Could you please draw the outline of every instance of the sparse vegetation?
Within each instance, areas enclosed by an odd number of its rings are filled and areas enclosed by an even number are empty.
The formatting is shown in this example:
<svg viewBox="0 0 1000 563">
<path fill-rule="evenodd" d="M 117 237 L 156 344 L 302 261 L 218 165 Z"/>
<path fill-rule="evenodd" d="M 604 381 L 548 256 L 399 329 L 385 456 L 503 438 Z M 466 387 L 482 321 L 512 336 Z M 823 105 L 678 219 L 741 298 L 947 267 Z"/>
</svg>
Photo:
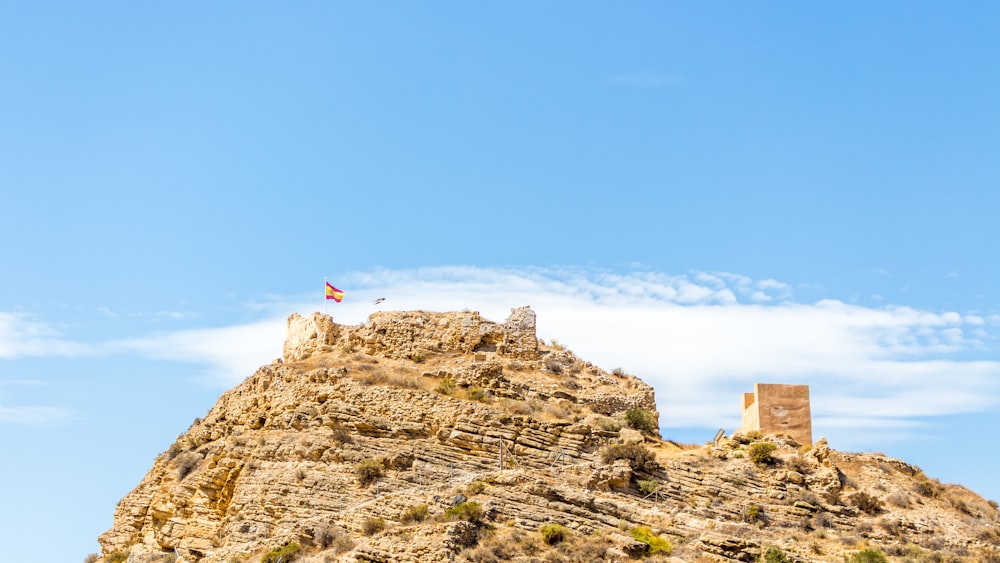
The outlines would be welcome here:
<svg viewBox="0 0 1000 563">
<path fill-rule="evenodd" d="M 329 526 L 325 526 L 315 530 L 313 536 L 315 543 L 320 547 L 325 549 L 331 546 L 336 539 L 337 535 L 333 528 Z"/>
<path fill-rule="evenodd" d="M 654 435 L 658 435 L 658 430 L 655 419 L 652 413 L 643 409 L 631 409 L 626 412 L 626 423 L 630 428 L 641 431 L 647 434 Z"/>
<path fill-rule="evenodd" d="M 422 522 L 427 519 L 429 512 L 429 508 L 427 504 L 423 504 L 419 505 L 413 506 L 404 511 L 400 518 L 401 523 L 408 524 L 418 522 Z"/>
<path fill-rule="evenodd" d="M 474 524 L 481 523 L 485 515 L 481 505 L 477 502 L 473 501 L 466 501 L 446 510 L 445 516 L 450 519 L 458 519 L 467 521 Z"/>
<path fill-rule="evenodd" d="M 362 530 L 365 536 L 371 536 L 384 530 L 386 526 L 386 523 L 384 519 L 380 517 L 370 517 L 365 520 L 362 525 Z"/>
<path fill-rule="evenodd" d="M 99 559 L 99 555 L 95 553 L 91 553 L 86 556 L 84 560 L 84 563 L 94 563 Z"/>
<path fill-rule="evenodd" d="M 338 422 L 335 422 L 330 426 L 331 430 L 331 437 L 334 442 L 341 445 L 352 443 L 353 439 L 351 435 L 350 430 L 347 426 L 343 425 Z"/>
<path fill-rule="evenodd" d="M 367 458 L 358 463 L 355 469 L 355 473 L 358 479 L 360 486 L 367 487 L 382 477 L 383 473 L 382 461 L 371 458 Z"/>
<path fill-rule="evenodd" d="M 768 547 L 758 559 L 759 562 L 766 563 L 786 563 L 788 560 L 783 551 L 775 547 Z"/>
<path fill-rule="evenodd" d="M 487 391 L 477 386 L 470 386 L 467 391 L 467 395 L 468 399 L 479 402 L 488 403 L 492 401 L 492 395 Z"/>
<path fill-rule="evenodd" d="M 129 554 L 125 552 L 120 551 L 116 551 L 107 555 L 104 559 L 106 563 L 124 563 L 128 560 Z"/>
<path fill-rule="evenodd" d="M 203 460 L 203 457 L 193 452 L 188 452 L 177 457 L 175 463 L 178 473 L 178 480 L 182 480 L 196 469 L 200 465 Z"/>
<path fill-rule="evenodd" d="M 296 543 L 289 543 L 279 547 L 274 548 L 261 559 L 261 563 L 285 563 L 293 561 L 298 558 L 301 547 Z"/>
<path fill-rule="evenodd" d="M 649 554 L 653 555 L 659 553 L 669 555 L 674 549 L 672 544 L 667 540 L 653 533 L 650 527 L 643 526 L 631 528 L 630 533 L 633 539 L 649 545 Z"/>
<path fill-rule="evenodd" d="M 860 491 L 848 497 L 851 503 L 851 504 L 863 512 L 867 514 L 873 515 L 881 513 L 883 510 L 882 502 L 878 498 L 863 491 Z"/>
<path fill-rule="evenodd" d="M 743 521 L 750 524 L 759 525 L 763 525 L 762 511 L 760 506 L 756 504 L 751 504 L 744 509 L 742 515 Z"/>
<path fill-rule="evenodd" d="M 619 459 L 627 460 L 631 468 L 636 471 L 640 471 L 651 472 L 657 469 L 658 465 L 656 461 L 655 456 L 652 452 L 640 444 L 636 443 L 610 445 L 602 451 L 602 461 L 608 465 Z"/>
<path fill-rule="evenodd" d="M 556 545 L 565 541 L 569 538 L 570 533 L 568 528 L 557 523 L 548 523 L 543 525 L 539 528 L 544 542 L 550 545 Z"/>
<path fill-rule="evenodd" d="M 769 442 L 754 442 L 747 448 L 747 455 L 752 462 L 758 465 L 769 465 L 774 463 L 775 459 L 773 455 L 777 448 L 776 444 Z"/>
<path fill-rule="evenodd" d="M 456 386 L 455 382 L 450 378 L 443 378 L 438 384 L 435 389 L 436 392 L 443 395 L 451 395 L 454 393 Z"/>
<path fill-rule="evenodd" d="M 646 495 L 650 495 L 656 492 L 660 484 L 656 481 L 650 480 L 638 480 L 637 483 L 640 492 Z"/>
<path fill-rule="evenodd" d="M 845 558 L 847 563 L 887 563 L 888 559 L 882 552 L 872 548 L 865 548 L 849 557 L 850 558 Z"/>
<path fill-rule="evenodd" d="M 563 366 L 561 362 L 557 359 L 550 356 L 546 357 L 543 363 L 548 370 L 555 374 L 560 374 L 563 370 Z"/>
<path fill-rule="evenodd" d="M 623 368 L 619 367 L 617 367 L 612 370 L 612 374 L 618 377 L 623 377 L 627 374 L 626 373 Z"/>
<path fill-rule="evenodd" d="M 618 432 L 622 427 L 621 423 L 613 418 L 609 417 L 605 417 L 598 420 L 597 423 L 598 427 L 605 431 L 612 432 Z"/>
<path fill-rule="evenodd" d="M 915 476 L 914 491 L 923 496 L 929 498 L 938 498 L 942 493 L 944 489 L 943 485 L 936 479 L 931 479 L 921 472 Z"/>
</svg>

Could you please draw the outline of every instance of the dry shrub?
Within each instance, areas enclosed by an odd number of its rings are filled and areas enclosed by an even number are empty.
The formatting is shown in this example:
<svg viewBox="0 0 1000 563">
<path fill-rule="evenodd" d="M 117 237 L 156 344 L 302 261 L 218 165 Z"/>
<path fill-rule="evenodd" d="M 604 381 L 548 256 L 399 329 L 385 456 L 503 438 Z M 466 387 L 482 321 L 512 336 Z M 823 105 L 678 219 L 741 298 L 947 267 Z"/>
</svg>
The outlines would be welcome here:
<svg viewBox="0 0 1000 563">
<path fill-rule="evenodd" d="M 369 536 L 373 535 L 385 529 L 386 525 L 385 520 L 380 517 L 372 517 L 365 520 L 362 525 L 362 530 L 365 536 Z"/>
<path fill-rule="evenodd" d="M 654 435 L 658 433 L 658 429 L 656 423 L 655 418 L 651 412 L 643 409 L 631 409 L 625 412 L 625 420 L 627 425 L 631 428 L 647 434 Z"/>
<path fill-rule="evenodd" d="M 196 469 L 200 465 L 203 460 L 202 456 L 196 453 L 188 452 L 176 458 L 175 465 L 178 472 L 178 479 L 182 480 Z"/>
<path fill-rule="evenodd" d="M 749 459 L 754 463 L 758 465 L 769 465 L 775 462 L 774 454 L 777 448 L 776 445 L 770 442 L 754 442 L 748 447 L 747 451 Z"/>
<path fill-rule="evenodd" d="M 366 385 L 385 385 L 389 380 L 387 372 L 383 369 L 378 369 L 367 364 L 362 364 L 362 366 L 368 366 L 357 378 L 358 381 Z"/>
<path fill-rule="evenodd" d="M 905 493 L 897 491 L 890 494 L 887 498 L 887 502 L 893 506 L 900 508 L 909 508 L 911 503 L 910 502 L 910 497 Z"/>
<path fill-rule="evenodd" d="M 563 366 L 561 362 L 557 359 L 553 357 L 546 357 L 544 361 L 545 367 L 550 371 L 555 374 L 561 374 L 563 371 Z"/>
<path fill-rule="evenodd" d="M 429 508 L 427 504 L 421 504 L 409 508 L 404 511 L 400 518 L 401 523 L 408 524 L 418 522 L 422 522 L 427 519 L 429 512 Z"/>
<path fill-rule="evenodd" d="M 382 476 L 383 465 L 381 461 L 373 458 L 367 458 L 359 462 L 355 469 L 355 473 L 359 481 L 360 486 L 366 487 L 373 483 Z"/>
<path fill-rule="evenodd" d="M 883 510 L 882 502 L 878 498 L 863 491 L 859 491 L 849 497 L 851 504 L 863 512 L 867 514 L 873 515 L 881 513 Z"/>
<path fill-rule="evenodd" d="M 550 545 L 556 545 L 565 541 L 570 537 L 570 533 L 569 529 L 562 525 L 557 523 L 548 523 L 542 525 L 539 530 L 542 536 L 544 542 Z"/>
<path fill-rule="evenodd" d="M 659 467 L 654 454 L 649 450 L 640 444 L 636 443 L 628 443 L 608 446 L 601 453 L 602 461 L 606 464 L 610 464 L 615 461 L 620 459 L 627 460 L 631 468 L 635 471 L 641 471 L 650 472 L 654 471 Z"/>
<path fill-rule="evenodd" d="M 353 441 L 351 434 L 350 428 L 335 421 L 330 427 L 331 431 L 331 437 L 334 442 L 342 445 L 352 443 Z"/>
</svg>

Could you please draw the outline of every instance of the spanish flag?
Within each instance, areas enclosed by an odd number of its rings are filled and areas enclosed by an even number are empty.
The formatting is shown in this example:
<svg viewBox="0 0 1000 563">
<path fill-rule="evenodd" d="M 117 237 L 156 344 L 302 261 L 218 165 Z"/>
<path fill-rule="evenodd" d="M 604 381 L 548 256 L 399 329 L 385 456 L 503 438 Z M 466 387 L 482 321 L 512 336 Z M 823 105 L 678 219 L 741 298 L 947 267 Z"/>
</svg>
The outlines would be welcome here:
<svg viewBox="0 0 1000 563">
<path fill-rule="evenodd" d="M 345 295 L 343 291 L 337 288 L 326 282 L 326 286 L 325 290 L 326 294 L 326 299 L 329 300 L 331 299 L 338 303 L 341 302 L 344 296 Z"/>
</svg>

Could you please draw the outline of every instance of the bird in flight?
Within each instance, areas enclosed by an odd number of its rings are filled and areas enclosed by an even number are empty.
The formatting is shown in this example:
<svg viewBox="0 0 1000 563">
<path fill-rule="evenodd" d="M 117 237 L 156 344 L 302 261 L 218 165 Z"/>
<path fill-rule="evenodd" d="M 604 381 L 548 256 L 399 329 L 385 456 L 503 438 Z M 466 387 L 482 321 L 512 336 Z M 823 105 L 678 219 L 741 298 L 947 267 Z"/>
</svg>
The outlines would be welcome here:
<svg viewBox="0 0 1000 563">
<path fill-rule="evenodd" d="M 381 297 L 376 299 L 373 301 L 373 304 L 377 305 L 385 301 L 385 297 Z"/>
</svg>

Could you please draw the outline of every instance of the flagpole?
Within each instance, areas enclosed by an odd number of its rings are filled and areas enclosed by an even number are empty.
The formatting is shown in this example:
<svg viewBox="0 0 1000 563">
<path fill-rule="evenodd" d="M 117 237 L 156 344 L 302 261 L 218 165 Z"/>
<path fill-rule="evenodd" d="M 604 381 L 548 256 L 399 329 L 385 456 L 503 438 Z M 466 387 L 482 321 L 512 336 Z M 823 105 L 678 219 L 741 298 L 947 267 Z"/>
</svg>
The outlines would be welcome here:
<svg viewBox="0 0 1000 563">
<path fill-rule="evenodd" d="M 328 281 L 326 277 L 324 277 L 324 289 L 323 293 L 324 297 L 324 314 L 327 314 L 327 303 L 328 299 L 326 299 L 326 285 Z"/>
</svg>

